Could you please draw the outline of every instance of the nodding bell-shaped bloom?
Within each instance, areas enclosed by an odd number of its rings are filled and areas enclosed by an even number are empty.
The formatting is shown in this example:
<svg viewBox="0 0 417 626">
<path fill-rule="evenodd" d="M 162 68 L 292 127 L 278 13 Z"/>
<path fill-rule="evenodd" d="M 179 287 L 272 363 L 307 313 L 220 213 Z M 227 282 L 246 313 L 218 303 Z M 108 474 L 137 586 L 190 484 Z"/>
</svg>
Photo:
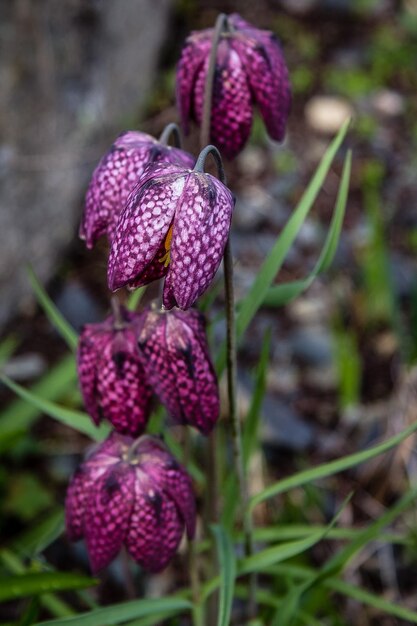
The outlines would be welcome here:
<svg viewBox="0 0 417 626">
<path fill-rule="evenodd" d="M 66 526 L 69 539 L 73 541 L 85 538 L 92 570 L 97 572 L 109 565 L 124 544 L 132 557 L 145 569 L 156 572 L 164 568 L 175 554 L 185 529 L 189 538 L 194 537 L 196 513 L 194 496 L 190 477 L 167 450 L 160 440 L 146 435 L 135 441 L 130 437 L 113 432 L 104 442 L 96 446 L 74 475 L 68 489 L 66 499 Z"/>
<path fill-rule="evenodd" d="M 86 325 L 81 333 L 77 353 L 77 363 L 80 385 L 86 409 L 97 426 L 103 418 L 109 420 L 117 431 L 136 436 L 143 433 L 148 421 L 152 392 L 147 383 L 138 352 L 136 325 L 138 316 L 121 307 L 117 315 L 111 315 L 102 323 Z"/>
<path fill-rule="evenodd" d="M 168 309 L 177 306 L 183 309 L 189 308 L 210 284 L 220 264 L 229 233 L 234 200 L 230 190 L 213 175 L 162 162 L 148 165 L 120 217 L 110 253 L 108 265 L 108 285 L 112 291 L 126 285 L 133 289 L 166 275 L 163 294 L 163 304 Z"/>
<path fill-rule="evenodd" d="M 88 248 L 92 248 L 99 237 L 106 234 L 111 243 L 120 214 L 126 203 L 130 193 L 135 187 L 139 178 L 147 164 L 161 161 L 180 165 L 184 167 L 193 167 L 195 160 L 192 155 L 178 148 L 165 145 L 148 134 L 135 131 L 126 131 L 117 138 L 107 154 L 103 157 L 94 171 L 86 194 L 84 214 L 79 232 L 80 237 L 85 240 Z"/>
<path fill-rule="evenodd" d="M 175 423 L 192 425 L 205 435 L 209 435 L 219 416 L 219 393 L 216 375 L 210 358 L 205 331 L 205 322 L 203 316 L 195 310 L 182 311 L 177 309 L 170 311 L 147 310 L 142 315 L 138 333 L 138 341 L 139 349 L 148 379 L 162 403 L 166 406 Z"/>
<path fill-rule="evenodd" d="M 226 26 L 221 35 L 216 55 L 216 63 L 214 75 L 210 131 L 210 140 L 227 158 L 232 159 L 241 151 L 250 135 L 253 113 L 253 102 L 257 105 L 271 138 L 278 141 L 283 139 L 291 101 L 291 95 L 287 69 L 278 40 L 272 32 L 258 29 L 245 21 L 237 13 L 227 17 Z M 213 34 L 213 29 L 192 32 L 187 39 L 177 68 L 177 100 L 184 130 L 188 134 L 190 119 L 194 120 L 200 126 L 202 122 L 206 79 L 209 66 L 209 60 Z"/>
</svg>

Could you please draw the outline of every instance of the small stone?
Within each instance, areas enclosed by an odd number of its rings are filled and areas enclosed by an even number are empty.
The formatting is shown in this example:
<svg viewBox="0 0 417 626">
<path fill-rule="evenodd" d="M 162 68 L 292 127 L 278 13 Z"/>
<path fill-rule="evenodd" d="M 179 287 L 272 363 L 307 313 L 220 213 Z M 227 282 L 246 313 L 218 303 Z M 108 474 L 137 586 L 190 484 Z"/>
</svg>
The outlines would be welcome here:
<svg viewBox="0 0 417 626">
<path fill-rule="evenodd" d="M 327 365 L 332 362 L 332 347 L 331 338 L 328 332 L 321 326 L 312 326 L 298 330 L 294 333 L 291 339 L 292 348 L 294 357 L 306 365 L 317 366 L 322 366 Z"/>
<path fill-rule="evenodd" d="M 46 363 L 43 357 L 37 353 L 27 353 L 21 355 L 15 356 L 9 359 L 2 369 L 4 374 L 17 381 L 26 380 L 37 378 L 43 374 L 46 368 Z"/>
<path fill-rule="evenodd" d="M 264 400 L 262 411 L 263 419 L 261 425 L 261 441 L 263 445 L 286 448 L 297 451 L 304 451 L 312 444 L 314 431 L 312 426 L 304 422 L 292 408 L 281 400 L 267 394 Z"/>
<path fill-rule="evenodd" d="M 372 105 L 376 113 L 388 117 L 397 117 L 403 114 L 405 109 L 405 103 L 402 95 L 395 91 L 387 89 L 383 89 L 375 94 L 372 99 Z"/>
<path fill-rule="evenodd" d="M 314 131 L 328 135 L 332 135 L 337 132 L 345 121 L 354 116 L 354 110 L 351 104 L 345 98 L 330 96 L 315 96 L 309 100 L 305 108 L 305 114 L 307 122 Z"/>
</svg>

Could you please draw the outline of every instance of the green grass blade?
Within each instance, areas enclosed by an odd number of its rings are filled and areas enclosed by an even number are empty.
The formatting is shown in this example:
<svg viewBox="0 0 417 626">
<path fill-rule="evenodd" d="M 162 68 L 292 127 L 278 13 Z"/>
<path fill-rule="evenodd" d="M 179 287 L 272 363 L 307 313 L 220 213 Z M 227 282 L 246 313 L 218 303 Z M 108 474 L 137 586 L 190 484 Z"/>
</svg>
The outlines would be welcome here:
<svg viewBox="0 0 417 626">
<path fill-rule="evenodd" d="M 243 456 L 245 465 L 247 466 L 251 456 L 258 443 L 258 431 L 262 405 L 266 387 L 266 378 L 270 353 L 271 337 L 271 330 L 269 329 L 264 335 L 259 362 L 256 369 L 254 389 L 252 394 L 251 403 L 245 418 L 243 429 Z"/>
<path fill-rule="evenodd" d="M 27 270 L 30 283 L 38 301 L 50 321 L 60 334 L 72 351 L 76 349 L 78 342 L 78 335 L 72 327 L 62 315 L 48 295 L 35 273 L 32 267 L 28 266 Z"/>
<path fill-rule="evenodd" d="M 314 532 L 304 539 L 280 544 L 265 549 L 244 559 L 240 564 L 239 571 L 239 575 L 263 570 L 263 569 L 304 552 L 326 537 L 327 533 L 334 527 L 341 513 L 352 496 L 350 494 L 345 500 L 337 513 L 328 525 L 321 532 Z"/>
<path fill-rule="evenodd" d="M 385 614 L 391 615 L 410 623 L 417 624 L 417 612 L 389 601 L 366 590 L 351 584 L 345 582 L 336 578 L 326 581 L 326 585 L 332 590 L 369 606 Z"/>
<path fill-rule="evenodd" d="M 295 239 L 318 194 L 338 150 L 347 132 L 350 121 L 344 123 L 326 151 L 315 173 L 303 195 L 266 259 L 263 263 L 258 274 L 244 299 L 239 304 L 239 311 L 236 321 L 236 331 L 238 340 L 242 337 L 249 324 L 264 301 L 270 287 L 281 267 L 291 246 Z M 216 362 L 217 370 L 220 374 L 225 367 L 226 355 L 225 346 L 223 346 Z"/>
<path fill-rule="evenodd" d="M 285 284 L 270 287 L 264 300 L 264 304 L 277 307 L 285 305 L 299 295 L 308 288 L 319 274 L 327 270 L 333 260 L 339 240 L 345 212 L 348 194 L 351 170 L 352 154 L 348 151 L 344 163 L 341 180 L 336 201 L 332 219 L 322 251 L 316 264 L 311 273 L 304 279 Z"/>
<path fill-rule="evenodd" d="M 30 426 L 39 416 L 41 412 L 38 407 L 28 403 L 26 400 L 18 399 L 11 403 L 0 415 L 0 450 L 3 451 L 9 449 L 11 443 L 19 436 L 25 434 Z M 45 375 L 38 381 L 30 387 L 31 394 L 42 397 L 52 401 L 57 399 L 73 389 L 76 384 L 76 372 L 73 354 L 66 356 Z"/>
<path fill-rule="evenodd" d="M 1 341 L 0 346 L 0 364 L 3 364 L 13 353 L 17 346 L 19 342 L 18 338 L 11 334 Z"/>
<path fill-rule="evenodd" d="M 234 590 L 236 574 L 236 559 L 233 544 L 230 537 L 223 527 L 219 525 L 212 525 L 211 529 L 216 541 L 218 559 L 220 574 L 220 593 L 217 626 L 228 626 L 230 622 L 231 613 L 234 594 Z"/>
<path fill-rule="evenodd" d="M 10 379 L 6 376 L 0 374 L 0 380 L 20 397 L 30 403 L 38 409 L 51 417 L 64 424 L 73 428 L 97 441 L 103 440 L 110 431 L 108 424 L 102 424 L 98 427 L 95 426 L 88 414 L 61 406 L 34 394 Z"/>
<path fill-rule="evenodd" d="M 137 308 L 146 290 L 147 286 L 144 286 L 137 289 L 133 292 L 130 295 L 128 299 L 127 308 L 132 311 L 136 311 Z"/>
<path fill-rule="evenodd" d="M 71 617 L 62 619 L 41 622 L 36 624 L 36 626 L 113 626 L 138 618 L 165 613 L 172 615 L 181 612 L 188 611 L 192 608 L 192 604 L 185 599 L 173 597 L 160 598 L 145 600 L 137 600 L 118 604 L 110 605 Z"/>
<path fill-rule="evenodd" d="M 323 539 L 325 533 L 321 532 L 316 532 L 303 539 L 289 542 L 285 542 L 280 544 L 263 550 L 244 559 L 241 563 L 239 569 L 239 575 L 254 572 L 258 572 L 269 566 L 279 563 L 287 559 L 305 552 L 307 550 Z"/>
<path fill-rule="evenodd" d="M 14 541 L 12 547 L 14 551 L 26 558 L 33 558 L 47 548 L 63 532 L 64 526 L 64 513 L 62 509 L 57 509 L 45 519 L 35 527 L 28 530 Z"/>
<path fill-rule="evenodd" d="M 48 572 L 36 572 L 36 573 L 13 575 L 15 576 L 0 577 L 0 602 L 7 601 L 14 599 L 51 592 L 84 588 L 90 587 L 97 584 L 99 581 L 88 577 L 70 573 Z"/>
<path fill-rule="evenodd" d="M 38 597 L 40 604 L 50 613 L 55 617 L 61 618 L 75 614 L 71 607 L 59 598 L 51 593 L 46 593 Z M 22 574 L 27 573 L 25 566 L 16 554 L 6 549 L 2 549 L 0 552 L 0 561 L 6 568 L 9 571 L 13 574 Z"/>
<path fill-rule="evenodd" d="M 349 120 L 343 125 L 335 138 L 326 151 L 312 179 L 274 246 L 262 266 L 249 292 L 242 302 L 236 324 L 238 337 L 241 337 L 258 309 L 261 305 L 271 284 L 278 272 L 283 262 L 319 192 L 337 152 L 348 130 Z"/>
<path fill-rule="evenodd" d="M 417 421 L 401 432 L 388 439 L 382 443 L 360 452 L 355 453 L 310 469 L 299 472 L 288 478 L 273 484 L 253 497 L 250 503 L 250 511 L 262 502 L 268 499 L 297 487 L 299 487 L 319 479 L 328 477 L 340 472 L 356 466 L 384 453 L 393 448 L 412 434 L 417 431 Z"/>
</svg>

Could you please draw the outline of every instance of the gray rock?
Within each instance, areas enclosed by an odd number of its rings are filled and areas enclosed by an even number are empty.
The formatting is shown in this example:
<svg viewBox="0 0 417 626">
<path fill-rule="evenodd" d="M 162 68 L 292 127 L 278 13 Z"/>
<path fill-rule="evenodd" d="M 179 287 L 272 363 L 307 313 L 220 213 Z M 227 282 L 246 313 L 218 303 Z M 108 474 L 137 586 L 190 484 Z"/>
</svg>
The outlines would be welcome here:
<svg viewBox="0 0 417 626">
<path fill-rule="evenodd" d="M 332 360 L 332 347 L 331 338 L 328 332 L 321 326 L 309 326 L 296 331 L 290 339 L 294 357 L 306 365 L 311 365 L 322 366 L 330 364 Z"/>
<path fill-rule="evenodd" d="M 157 58 L 166 29 L 171 0 L 123 0 L 117 3 L 107 0 L 98 3 L 91 0 L 46 0 L 39 4 L 24 0 L 0 3 L 0 170 L 0 230 L 2 234 L 0 249 L 0 287 L 2 292 L 1 325 L 18 306 L 23 306 L 30 291 L 24 267 L 25 262 L 31 262 L 43 282 L 50 278 L 64 248 L 73 237 L 80 215 L 80 202 L 92 169 L 118 133 L 131 125 L 130 121 L 146 100 L 154 75 Z"/>
<path fill-rule="evenodd" d="M 266 396 L 263 405 L 262 412 L 263 418 L 261 426 L 261 440 L 263 445 L 274 447 L 284 447 L 298 452 L 306 450 L 313 442 L 314 438 L 314 430 L 312 426 L 304 422 L 290 406 L 281 400 L 271 396 Z"/>
<path fill-rule="evenodd" d="M 103 312 L 89 293 L 77 281 L 67 281 L 64 285 L 62 290 L 55 299 L 55 304 L 69 323 L 72 325 L 75 330 L 79 332 L 84 324 L 99 322 L 103 320 Z"/>
</svg>

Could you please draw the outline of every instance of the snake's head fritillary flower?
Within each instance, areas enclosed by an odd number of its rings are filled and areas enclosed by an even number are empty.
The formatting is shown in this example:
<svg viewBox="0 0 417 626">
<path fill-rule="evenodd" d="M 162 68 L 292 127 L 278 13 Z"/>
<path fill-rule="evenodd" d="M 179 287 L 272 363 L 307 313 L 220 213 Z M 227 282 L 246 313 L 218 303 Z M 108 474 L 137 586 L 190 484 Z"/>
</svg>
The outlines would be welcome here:
<svg viewBox="0 0 417 626">
<path fill-rule="evenodd" d="M 166 275 L 163 294 L 163 304 L 168 309 L 177 306 L 183 309 L 189 308 L 210 284 L 221 262 L 230 228 L 234 199 L 229 189 L 215 177 L 202 171 L 187 169 L 173 164 L 158 163 L 147 166 L 136 188 L 132 193 L 120 217 L 110 253 L 108 267 L 108 285 L 112 291 L 126 285 L 133 289 Z"/>
<path fill-rule="evenodd" d="M 210 141 L 225 155 L 231 160 L 243 149 L 251 130 L 254 103 L 258 106 L 268 132 L 272 139 L 279 141 L 283 139 L 291 101 L 291 95 L 287 69 L 278 40 L 272 32 L 258 29 L 245 21 L 237 14 L 231 14 L 226 20 L 226 26 L 221 35 L 216 54 L 210 127 Z M 206 79 L 209 67 L 209 60 L 213 34 L 213 28 L 200 31 L 194 31 L 187 39 L 177 68 L 177 100 L 185 132 L 188 132 L 190 120 L 194 120 L 200 126 L 202 122 Z"/>
<path fill-rule="evenodd" d="M 191 480 L 184 469 L 167 450 L 160 440 L 146 435 L 135 441 L 130 437 L 113 432 L 104 442 L 96 447 L 76 472 L 68 488 L 66 499 L 66 526 L 69 539 L 74 541 L 85 537 L 92 570 L 97 572 L 109 565 L 124 544 L 131 555 L 144 569 L 155 572 L 164 568 L 175 554 L 185 529 L 189 538 L 194 537 L 196 516 L 195 503 Z"/>
<path fill-rule="evenodd" d="M 85 326 L 80 336 L 77 354 L 77 363 L 80 386 L 87 411 L 97 426 L 103 418 L 109 420 L 117 431 L 136 436 L 143 432 L 148 421 L 152 392 L 146 380 L 138 353 L 136 327 L 138 316 L 121 307 L 117 315 L 110 315 L 104 322 Z"/>
<path fill-rule="evenodd" d="M 85 240 L 88 248 L 92 248 L 99 237 L 106 234 L 111 243 L 115 229 L 121 212 L 125 205 L 130 193 L 134 188 L 145 167 L 148 163 L 161 162 L 175 163 L 187 167 L 192 167 L 195 160 L 192 155 L 178 148 L 166 145 L 148 134 L 135 131 L 126 131 L 118 137 L 107 154 L 105 154 L 94 171 L 86 194 L 84 214 L 82 220 L 79 233 L 81 238 Z"/>
<path fill-rule="evenodd" d="M 216 375 L 210 358 L 205 331 L 205 322 L 203 316 L 195 310 L 182 311 L 177 309 L 170 311 L 149 310 L 142 314 L 138 335 L 139 349 L 148 380 L 176 423 L 192 425 L 206 436 L 211 432 L 219 416 L 219 393 Z"/>
</svg>

